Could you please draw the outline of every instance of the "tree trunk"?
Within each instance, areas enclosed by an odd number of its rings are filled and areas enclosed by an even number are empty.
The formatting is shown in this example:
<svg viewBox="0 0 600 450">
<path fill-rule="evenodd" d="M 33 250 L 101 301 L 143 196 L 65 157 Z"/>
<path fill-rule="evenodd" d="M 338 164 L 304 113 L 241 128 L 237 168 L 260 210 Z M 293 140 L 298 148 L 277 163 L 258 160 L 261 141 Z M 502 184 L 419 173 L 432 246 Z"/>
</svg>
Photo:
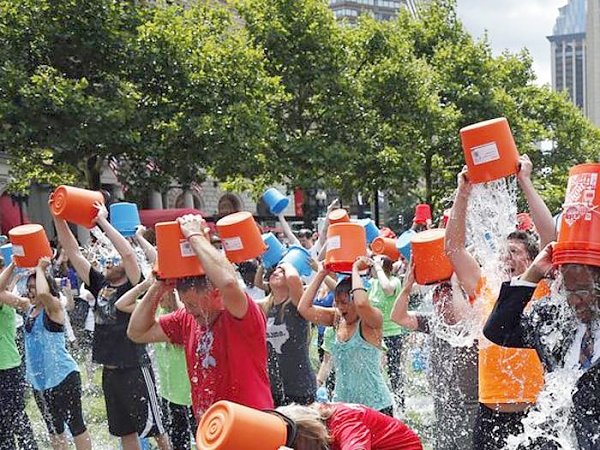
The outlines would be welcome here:
<svg viewBox="0 0 600 450">
<path fill-rule="evenodd" d="M 426 186 L 425 199 L 426 203 L 433 206 L 431 203 L 432 201 L 432 154 L 433 153 L 429 152 L 425 155 L 425 165 L 424 169 L 425 179 L 425 188 Z"/>
<path fill-rule="evenodd" d="M 87 158 L 84 169 L 86 182 L 86 188 L 93 190 L 101 190 L 101 172 L 103 159 L 96 155 Z"/>
</svg>

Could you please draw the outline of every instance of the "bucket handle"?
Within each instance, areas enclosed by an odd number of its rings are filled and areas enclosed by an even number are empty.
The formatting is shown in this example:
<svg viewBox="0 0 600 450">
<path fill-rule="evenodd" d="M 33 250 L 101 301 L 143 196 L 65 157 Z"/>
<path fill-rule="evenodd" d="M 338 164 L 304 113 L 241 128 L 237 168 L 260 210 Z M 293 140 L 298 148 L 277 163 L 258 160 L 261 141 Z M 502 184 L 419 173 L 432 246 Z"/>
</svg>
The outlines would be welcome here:
<svg viewBox="0 0 600 450">
<path fill-rule="evenodd" d="M 291 419 L 280 412 L 275 410 L 264 410 L 264 412 L 278 416 L 281 419 L 286 423 L 287 433 L 285 446 L 292 448 L 298 432 L 297 426 L 295 422 Z"/>
</svg>

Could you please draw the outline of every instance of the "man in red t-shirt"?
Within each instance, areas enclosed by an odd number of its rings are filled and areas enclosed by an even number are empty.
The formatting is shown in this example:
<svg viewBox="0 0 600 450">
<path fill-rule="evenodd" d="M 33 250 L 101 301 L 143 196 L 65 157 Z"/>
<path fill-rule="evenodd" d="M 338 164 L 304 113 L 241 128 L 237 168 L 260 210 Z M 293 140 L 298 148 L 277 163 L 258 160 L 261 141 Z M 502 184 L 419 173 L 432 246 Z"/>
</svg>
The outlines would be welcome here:
<svg viewBox="0 0 600 450">
<path fill-rule="evenodd" d="M 148 291 L 132 315 L 127 334 L 135 342 L 145 343 L 165 341 L 184 346 L 188 373 L 191 384 L 194 413 L 198 420 L 207 408 L 216 401 L 227 400 L 259 409 L 274 408 L 267 371 L 266 323 L 264 316 L 257 305 L 248 297 L 238 283 L 234 268 L 224 256 L 212 246 L 206 223 L 201 216 L 187 215 L 178 219 L 182 231 L 207 274 L 177 280 L 177 289 L 185 308 L 155 319 L 155 312 L 161 296 L 173 286 L 166 281 L 156 281 Z"/>
</svg>

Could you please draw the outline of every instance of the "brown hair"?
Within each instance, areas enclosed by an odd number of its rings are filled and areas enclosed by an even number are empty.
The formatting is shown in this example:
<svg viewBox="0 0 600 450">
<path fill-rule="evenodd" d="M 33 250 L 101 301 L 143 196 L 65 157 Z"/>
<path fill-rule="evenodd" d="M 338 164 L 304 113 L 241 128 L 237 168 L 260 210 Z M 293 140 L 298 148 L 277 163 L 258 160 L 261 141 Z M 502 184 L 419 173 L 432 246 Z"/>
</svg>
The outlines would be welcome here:
<svg viewBox="0 0 600 450">
<path fill-rule="evenodd" d="M 293 444 L 294 450 L 329 450 L 331 439 L 326 424 L 326 420 L 331 416 L 332 412 L 329 408 L 321 408 L 317 406 L 303 406 L 295 404 L 279 407 L 277 410 L 293 421 L 297 427 L 297 434 Z"/>
</svg>

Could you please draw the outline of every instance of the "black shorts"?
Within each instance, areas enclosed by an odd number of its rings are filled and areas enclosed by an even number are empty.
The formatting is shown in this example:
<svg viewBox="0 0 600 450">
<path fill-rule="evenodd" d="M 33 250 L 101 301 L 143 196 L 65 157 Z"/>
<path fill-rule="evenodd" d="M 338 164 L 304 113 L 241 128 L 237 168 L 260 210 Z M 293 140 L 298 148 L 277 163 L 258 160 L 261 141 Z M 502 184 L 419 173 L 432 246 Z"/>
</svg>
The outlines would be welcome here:
<svg viewBox="0 0 600 450">
<path fill-rule="evenodd" d="M 86 431 L 86 426 L 83 417 L 81 399 L 81 380 L 79 372 L 73 370 L 58 386 L 42 391 L 34 390 L 34 398 L 45 422 L 50 434 L 62 434 L 65 430 L 65 423 L 66 423 L 73 437 L 78 436 Z"/>
<path fill-rule="evenodd" d="M 121 437 L 136 433 L 142 438 L 152 436 L 157 436 L 165 432 L 162 421 L 160 405 L 157 396 L 153 370 L 148 366 L 113 369 L 103 368 L 102 381 L 106 406 L 109 431 L 111 435 Z"/>
</svg>

